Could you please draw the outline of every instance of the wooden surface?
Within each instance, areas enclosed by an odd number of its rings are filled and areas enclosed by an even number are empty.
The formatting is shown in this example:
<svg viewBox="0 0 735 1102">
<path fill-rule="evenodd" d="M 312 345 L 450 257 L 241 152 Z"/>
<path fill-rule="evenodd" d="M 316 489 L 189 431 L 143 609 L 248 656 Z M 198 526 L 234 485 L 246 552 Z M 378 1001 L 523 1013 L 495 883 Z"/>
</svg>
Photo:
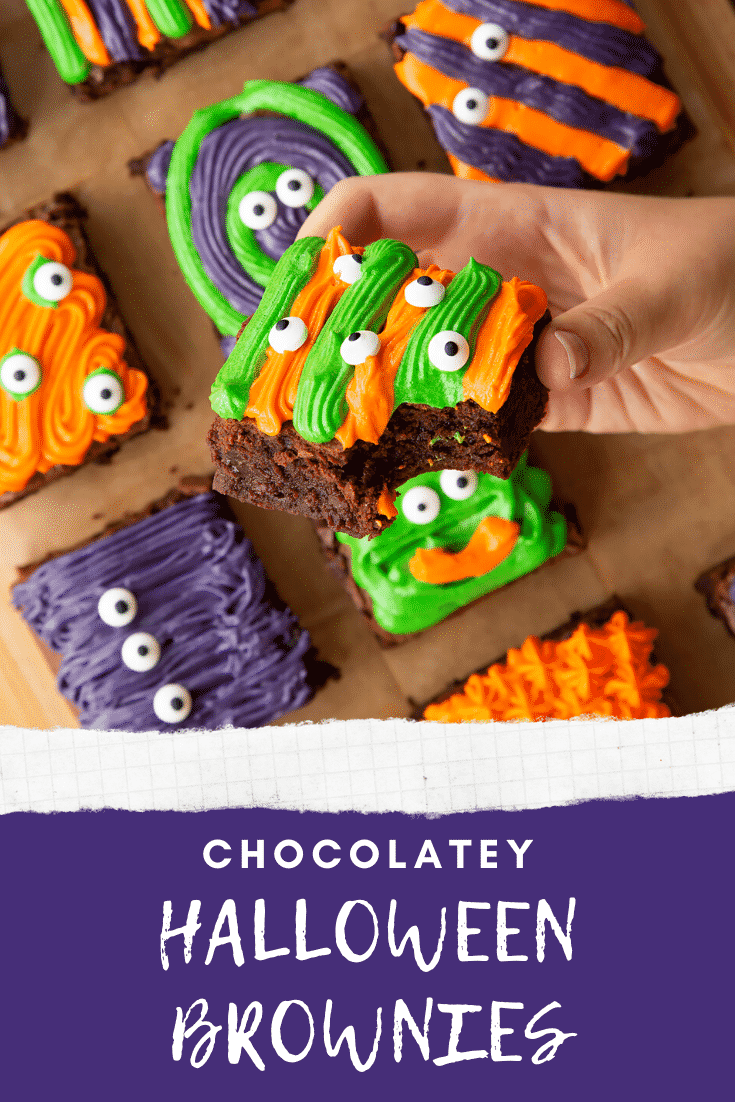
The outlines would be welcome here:
<svg viewBox="0 0 735 1102">
<path fill-rule="evenodd" d="M 387 50 L 374 35 L 402 6 L 394 0 L 298 0 L 292 9 L 239 31 L 172 69 L 160 82 L 148 77 L 94 105 L 78 105 L 57 77 L 21 0 L 4 0 L 0 9 L 0 59 L 20 112 L 32 121 L 28 141 L 0 153 L 0 222 L 61 188 L 71 188 L 90 211 L 89 234 L 145 359 L 161 385 L 169 411 L 170 429 L 132 440 L 109 466 L 90 466 L 0 513 L 0 723 L 50 728 L 75 722 L 30 634 L 5 597 L 16 566 L 91 535 L 106 522 L 164 493 L 180 474 L 209 470 L 205 437 L 211 418 L 207 395 L 221 361 L 212 328 L 179 274 L 159 210 L 140 181 L 128 178 L 126 160 L 181 132 L 195 108 L 236 93 L 252 77 L 292 79 L 336 57 L 347 59 L 359 79 L 396 167 L 447 170 L 422 111 L 393 77 Z M 406 716 L 413 700 L 423 700 L 534 632 L 541 633 L 616 591 L 642 616 L 661 629 L 659 652 L 670 667 L 676 696 L 686 712 L 735 702 L 735 646 L 691 586 L 701 570 L 735 552 L 735 431 L 722 429 L 688 436 L 656 437 L 536 434 L 536 452 L 552 474 L 557 491 L 575 503 L 591 543 L 583 556 L 559 559 L 400 647 L 382 652 L 321 556 L 310 524 L 300 519 L 237 505 L 236 510 L 281 593 L 311 631 L 324 657 L 342 668 L 343 677 L 290 719 Z M 638 6 L 697 127 L 699 135 L 667 165 L 631 189 L 671 195 L 735 194 L 733 63 L 735 17 L 726 0 L 640 0 Z M 728 19 L 704 41 L 705 12 L 723 20 Z"/>
</svg>

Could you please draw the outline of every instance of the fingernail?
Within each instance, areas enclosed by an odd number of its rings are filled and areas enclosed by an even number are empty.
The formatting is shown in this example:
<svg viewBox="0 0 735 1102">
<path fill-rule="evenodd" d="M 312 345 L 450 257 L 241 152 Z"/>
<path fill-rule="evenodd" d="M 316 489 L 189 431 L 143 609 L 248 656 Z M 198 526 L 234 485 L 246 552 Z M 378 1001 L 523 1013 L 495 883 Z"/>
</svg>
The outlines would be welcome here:
<svg viewBox="0 0 735 1102">
<path fill-rule="evenodd" d="M 558 330 L 553 333 L 566 352 L 569 363 L 569 375 L 571 380 L 577 379 L 584 375 L 589 369 L 589 352 L 586 344 L 581 337 L 571 331 Z"/>
</svg>

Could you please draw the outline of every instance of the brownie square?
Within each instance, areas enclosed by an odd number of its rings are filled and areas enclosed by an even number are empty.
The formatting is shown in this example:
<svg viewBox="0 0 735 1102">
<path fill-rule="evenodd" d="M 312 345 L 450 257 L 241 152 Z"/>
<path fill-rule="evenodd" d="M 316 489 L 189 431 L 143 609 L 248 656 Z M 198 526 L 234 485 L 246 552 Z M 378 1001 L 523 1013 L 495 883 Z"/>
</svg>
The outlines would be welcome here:
<svg viewBox="0 0 735 1102">
<path fill-rule="evenodd" d="M 135 81 L 142 72 L 150 68 L 158 76 L 180 59 L 256 18 L 287 8 L 292 0 L 176 0 L 164 10 L 159 6 L 154 10 L 143 0 L 139 0 L 134 7 L 125 0 L 104 0 L 103 4 L 88 4 L 85 11 L 77 9 L 74 23 L 60 5 L 50 5 L 39 0 L 28 0 L 28 5 L 61 78 L 69 85 L 74 95 L 83 102 L 91 102 Z"/>
<path fill-rule="evenodd" d="M 58 679 L 59 689 L 76 710 L 82 728 L 142 731 L 175 727 L 213 729 L 226 725 L 255 728 L 303 705 L 335 670 L 318 659 L 306 633 L 276 594 L 251 546 L 222 498 L 211 492 L 211 478 L 189 478 L 141 512 L 126 517 L 72 550 L 56 552 L 42 561 L 21 568 L 11 598 L 34 633 Z"/>
<path fill-rule="evenodd" d="M 110 288 L 94 256 L 84 230 L 85 211 L 71 195 L 63 193 L 30 210 L 0 233 L 0 278 L 3 282 L 6 307 L 0 341 L 0 420 L 7 442 L 0 460 L 0 509 L 91 461 L 108 461 L 125 440 L 164 422 L 159 410 L 159 395 L 126 328 Z"/>
<path fill-rule="evenodd" d="M 544 416 L 548 393 L 534 371 L 536 337 L 549 317 L 543 291 L 516 278 L 504 283 L 496 271 L 472 260 L 457 274 L 432 266 L 424 271 L 407 245 L 386 239 L 353 250 L 336 227 L 326 238 L 301 238 L 280 259 L 260 304 L 211 389 L 216 418 L 208 438 L 216 467 L 215 488 L 240 500 L 305 516 L 356 537 L 378 534 L 395 517 L 394 492 L 406 481 L 429 470 L 476 470 L 507 478 L 525 452 L 531 431 Z"/>
<path fill-rule="evenodd" d="M 566 719 L 587 716 L 615 718 L 663 718 L 674 714 L 671 697 L 664 693 L 669 681 L 669 671 L 657 661 L 653 645 L 658 632 L 633 619 L 631 613 L 616 595 L 606 602 L 584 613 L 575 613 L 568 622 L 539 639 L 530 635 L 517 651 L 512 650 L 488 667 L 482 666 L 465 681 L 458 681 L 416 712 L 414 718 L 444 722 Z"/>
<path fill-rule="evenodd" d="M 1 70 L 0 71 L 0 148 L 10 144 L 25 137 L 29 125 L 17 113 L 12 104 L 9 91 Z"/>
<path fill-rule="evenodd" d="M 735 602 L 733 598 L 733 584 L 735 580 L 735 557 L 731 557 L 704 573 L 696 580 L 695 587 L 706 599 L 708 608 L 712 614 L 723 621 L 729 633 L 735 638 Z"/>
<path fill-rule="evenodd" d="M 595 188 L 617 177 L 633 178 L 645 174 L 665 160 L 696 132 L 665 75 L 660 55 L 644 35 L 644 24 L 631 5 L 605 0 L 593 19 L 586 19 L 584 6 L 569 5 L 567 10 L 506 0 L 423 0 L 412 14 L 402 16 L 382 32 L 394 55 L 396 76 L 419 100 L 429 113 L 439 145 L 446 151 L 455 174 L 462 178 L 526 182 L 550 186 Z"/>
<path fill-rule="evenodd" d="M 321 525 L 317 530 L 326 557 L 383 648 L 398 645 L 469 606 L 490 593 L 541 567 L 552 557 L 579 553 L 586 545 L 573 505 L 552 498 L 551 479 L 545 471 L 528 465 L 524 455 L 507 481 L 469 471 L 446 471 L 418 476 L 400 489 L 396 503 L 399 516 L 387 530 L 370 540 L 340 535 Z M 421 512 L 421 506 L 431 509 L 429 520 Z"/>
<path fill-rule="evenodd" d="M 166 213 L 172 245 L 183 274 L 193 292 L 214 323 L 225 357 L 230 353 L 243 322 L 255 311 L 277 260 L 294 240 L 303 222 L 324 193 L 346 176 L 386 172 L 388 168 L 376 127 L 347 64 L 339 61 L 317 68 L 297 82 L 249 80 L 240 95 L 199 109 L 177 141 L 163 141 L 156 149 L 128 163 L 132 174 L 142 176 Z"/>
</svg>

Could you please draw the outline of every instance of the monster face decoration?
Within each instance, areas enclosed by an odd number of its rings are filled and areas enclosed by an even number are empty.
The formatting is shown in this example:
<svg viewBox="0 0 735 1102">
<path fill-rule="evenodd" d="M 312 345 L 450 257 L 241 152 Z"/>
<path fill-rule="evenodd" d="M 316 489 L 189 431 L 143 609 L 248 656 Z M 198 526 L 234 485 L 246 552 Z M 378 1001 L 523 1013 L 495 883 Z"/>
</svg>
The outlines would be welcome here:
<svg viewBox="0 0 735 1102">
<path fill-rule="evenodd" d="M 76 252 L 70 238 L 58 227 L 36 220 L 17 224 L 0 236 L 0 493 L 23 491 L 36 472 L 45 473 L 57 466 L 77 466 L 83 462 L 92 444 L 126 432 L 147 415 L 147 379 L 143 373 L 129 368 L 124 360 L 125 344 L 123 337 L 98 328 L 107 304 L 103 283 L 94 275 L 72 269 Z"/>
<path fill-rule="evenodd" d="M 304 440 L 317 443 L 336 439 L 347 449 L 358 440 L 377 443 L 395 409 L 403 403 L 448 408 L 470 399 L 487 412 L 496 413 L 508 397 L 514 370 L 547 306 L 542 290 L 516 278 L 504 283 L 496 271 L 473 260 L 457 274 L 433 266 L 422 270 L 409 246 L 386 238 L 354 251 L 336 227 L 326 240 L 306 237 L 295 243 L 278 263 L 260 305 L 216 379 L 212 392 L 212 407 L 222 418 L 254 418 L 260 431 L 274 436 L 287 420 Z"/>
<path fill-rule="evenodd" d="M 187 498 L 76 550 L 45 562 L 13 589 L 13 601 L 37 636 L 62 657 L 58 680 L 60 691 L 78 709 L 81 727 L 138 731 L 179 727 L 213 729 L 228 724 L 245 727 L 259 726 L 305 703 L 312 694 L 304 658 L 310 646 L 309 634 L 301 632 L 291 611 L 269 601 L 264 570 L 243 533 L 214 494 L 206 493 Z"/>
<path fill-rule="evenodd" d="M 398 515 L 389 528 L 373 539 L 337 534 L 337 539 L 351 550 L 351 572 L 356 583 L 370 595 L 372 616 L 383 630 L 399 635 L 422 631 L 480 597 L 532 571 L 565 548 L 567 529 L 563 516 L 548 509 L 552 483 L 545 471 L 528 466 L 525 455 L 509 479 L 503 480 L 481 472 L 444 470 L 414 477 L 399 490 L 397 501 Z"/>
<path fill-rule="evenodd" d="M 424 104 L 456 174 L 463 178 L 513 180 L 576 188 L 591 180 L 608 181 L 627 172 L 630 162 L 650 161 L 659 149 L 666 151 L 681 111 L 680 99 L 661 83 L 661 57 L 643 35 L 644 24 L 626 0 L 423 0 L 412 14 L 403 17 L 393 46 L 400 59 L 395 67 L 399 80 Z"/>
<path fill-rule="evenodd" d="M 242 94 L 197 112 L 177 143 L 162 144 L 148 163 L 147 179 L 155 191 L 166 194 L 167 217 L 172 244 L 186 281 L 225 339 L 223 346 L 229 352 L 244 321 L 255 310 L 279 258 L 293 242 L 303 221 L 325 192 L 344 177 L 388 171 L 382 156 L 354 115 L 361 105 L 361 96 L 332 68 L 317 69 L 298 85 L 264 80 L 248 81 Z"/>
</svg>

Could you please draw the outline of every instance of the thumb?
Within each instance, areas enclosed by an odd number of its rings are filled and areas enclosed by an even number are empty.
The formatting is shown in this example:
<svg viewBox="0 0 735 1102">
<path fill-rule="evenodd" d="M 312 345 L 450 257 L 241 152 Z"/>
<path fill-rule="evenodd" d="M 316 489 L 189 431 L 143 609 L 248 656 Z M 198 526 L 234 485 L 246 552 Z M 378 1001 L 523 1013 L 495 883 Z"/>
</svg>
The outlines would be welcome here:
<svg viewBox="0 0 735 1102">
<path fill-rule="evenodd" d="M 544 330 L 537 345 L 536 364 L 538 376 L 551 391 L 589 388 L 650 357 L 674 347 L 686 339 L 689 309 L 680 309 L 679 295 L 669 286 L 658 291 L 650 285 L 642 286 L 639 280 L 621 281 L 580 305 L 556 317 Z"/>
</svg>

